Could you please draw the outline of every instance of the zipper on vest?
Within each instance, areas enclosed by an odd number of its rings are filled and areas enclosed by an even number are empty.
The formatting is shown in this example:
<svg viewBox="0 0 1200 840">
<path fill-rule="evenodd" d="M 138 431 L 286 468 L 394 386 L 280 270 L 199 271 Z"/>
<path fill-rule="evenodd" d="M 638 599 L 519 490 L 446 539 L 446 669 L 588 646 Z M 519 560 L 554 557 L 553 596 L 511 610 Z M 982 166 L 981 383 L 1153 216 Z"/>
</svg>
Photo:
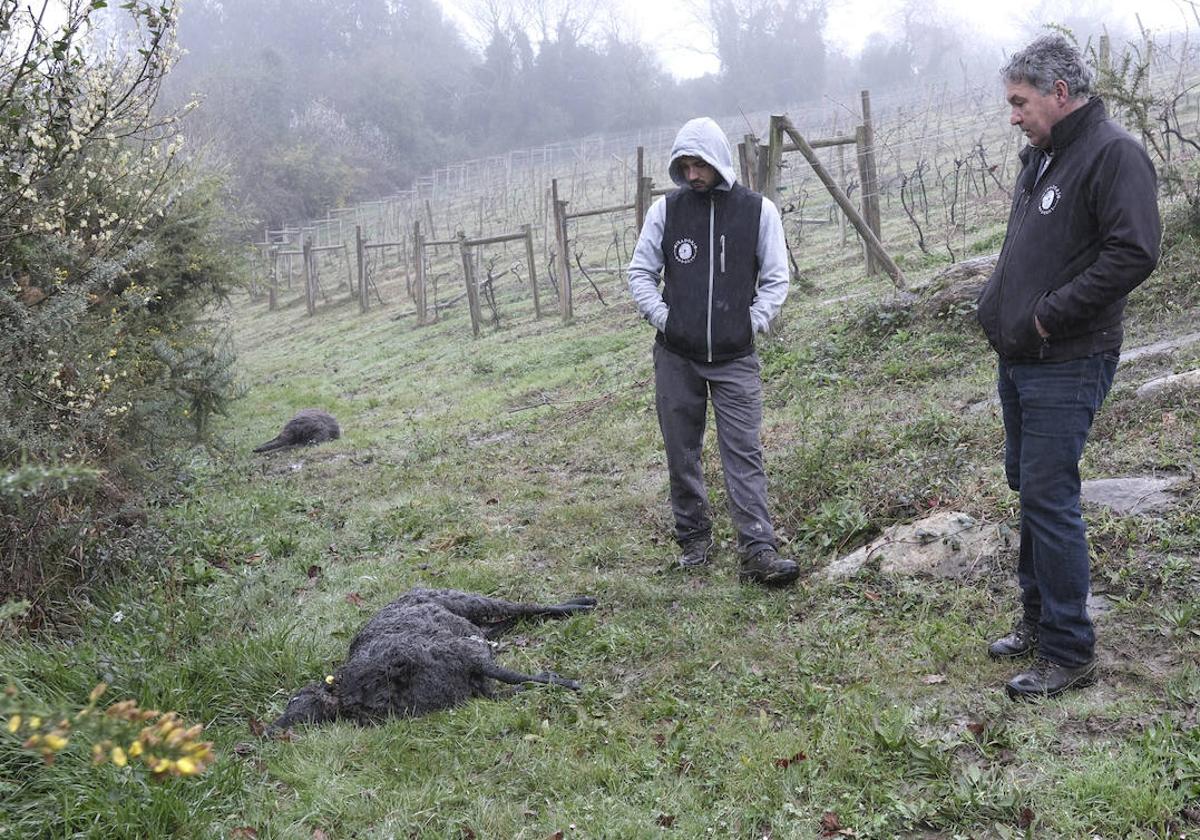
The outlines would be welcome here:
<svg viewBox="0 0 1200 840">
<path fill-rule="evenodd" d="M 722 274 L 726 274 L 725 249 L 725 242 L 726 238 L 723 233 L 720 237 L 720 270 Z"/>
<path fill-rule="evenodd" d="M 715 256 L 714 240 L 715 234 L 715 201 L 710 195 L 710 221 L 708 295 L 707 316 L 707 361 L 712 364 L 713 358 L 712 329 L 712 320 Z"/>
</svg>

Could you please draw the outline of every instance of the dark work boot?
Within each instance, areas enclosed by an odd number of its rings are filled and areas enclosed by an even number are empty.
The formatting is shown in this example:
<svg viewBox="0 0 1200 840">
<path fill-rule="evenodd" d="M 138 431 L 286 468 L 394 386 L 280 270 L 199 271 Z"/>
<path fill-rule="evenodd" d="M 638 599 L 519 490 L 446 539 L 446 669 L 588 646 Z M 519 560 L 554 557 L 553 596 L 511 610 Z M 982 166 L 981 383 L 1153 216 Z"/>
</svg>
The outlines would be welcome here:
<svg viewBox="0 0 1200 840">
<path fill-rule="evenodd" d="M 988 648 L 988 655 L 993 658 L 1000 659 L 1020 657 L 1035 652 L 1038 642 L 1038 625 L 1022 617 L 1016 623 L 1009 634 L 992 642 Z"/>
<path fill-rule="evenodd" d="M 707 564 L 709 559 L 709 553 L 714 544 L 712 535 L 692 539 L 682 544 L 683 553 L 678 560 L 678 566 L 683 569 L 696 568 Z"/>
<path fill-rule="evenodd" d="M 1092 685 L 1095 681 L 1096 671 L 1096 663 L 1094 659 L 1082 665 L 1073 667 L 1064 665 L 1039 657 L 1032 669 L 1015 675 L 1006 683 L 1007 694 L 1012 699 L 1032 699 L 1042 697 L 1053 697 L 1071 689 Z"/>
<path fill-rule="evenodd" d="M 799 575 L 799 565 L 790 559 L 780 558 L 774 548 L 764 548 L 752 556 L 743 560 L 739 573 L 739 579 L 743 582 L 752 582 L 772 586 L 784 585 L 793 582 Z"/>
</svg>

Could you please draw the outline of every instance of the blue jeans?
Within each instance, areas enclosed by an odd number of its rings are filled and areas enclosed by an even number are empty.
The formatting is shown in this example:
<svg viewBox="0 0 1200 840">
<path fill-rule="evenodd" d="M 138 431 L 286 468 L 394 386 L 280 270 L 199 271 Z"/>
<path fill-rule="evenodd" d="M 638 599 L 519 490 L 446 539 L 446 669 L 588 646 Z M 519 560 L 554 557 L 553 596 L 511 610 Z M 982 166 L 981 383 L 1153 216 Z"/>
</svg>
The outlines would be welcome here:
<svg viewBox="0 0 1200 840">
<path fill-rule="evenodd" d="M 1109 351 L 1083 358 L 1057 363 L 999 363 L 998 386 L 1005 429 L 1005 470 L 1009 486 L 1020 493 L 1021 517 L 1018 575 L 1025 618 L 1039 626 L 1039 655 L 1071 668 L 1092 660 L 1095 636 L 1086 605 L 1090 579 L 1089 550 L 1080 505 L 1079 463 L 1094 417 L 1111 387 L 1120 354 Z"/>
</svg>

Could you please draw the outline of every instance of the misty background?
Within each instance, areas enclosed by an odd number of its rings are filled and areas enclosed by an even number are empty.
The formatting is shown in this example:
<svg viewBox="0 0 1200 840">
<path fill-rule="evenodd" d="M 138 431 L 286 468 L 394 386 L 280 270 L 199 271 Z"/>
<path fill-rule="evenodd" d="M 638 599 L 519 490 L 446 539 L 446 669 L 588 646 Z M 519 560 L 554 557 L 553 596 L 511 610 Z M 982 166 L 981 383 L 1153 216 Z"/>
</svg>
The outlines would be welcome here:
<svg viewBox="0 0 1200 840">
<path fill-rule="evenodd" d="M 681 79 L 666 71 L 656 44 L 642 41 L 627 9 L 609 0 L 455 0 L 448 8 L 430 0 L 194 0 L 182 8 L 177 36 L 184 53 L 164 85 L 164 105 L 174 108 L 196 98 L 185 132 L 190 146 L 223 173 L 247 223 L 276 225 L 406 189 L 415 177 L 445 163 L 573 138 L 675 124 L 698 114 L 725 116 L 851 97 L 864 87 L 876 95 L 934 83 L 974 86 L 994 84 L 1004 54 L 1052 24 L 1067 28 L 1083 43 L 1103 29 L 1116 39 L 1137 37 L 1135 21 L 1102 3 L 1044 4 L 1028 9 L 1014 32 L 983 34 L 942 12 L 935 0 L 909 0 L 879 8 L 879 17 L 865 22 L 861 48 L 853 55 L 826 30 L 840 0 L 700 0 L 680 21 L 680 35 L 718 71 Z M 710 36 L 695 42 L 697 30 Z"/>
</svg>

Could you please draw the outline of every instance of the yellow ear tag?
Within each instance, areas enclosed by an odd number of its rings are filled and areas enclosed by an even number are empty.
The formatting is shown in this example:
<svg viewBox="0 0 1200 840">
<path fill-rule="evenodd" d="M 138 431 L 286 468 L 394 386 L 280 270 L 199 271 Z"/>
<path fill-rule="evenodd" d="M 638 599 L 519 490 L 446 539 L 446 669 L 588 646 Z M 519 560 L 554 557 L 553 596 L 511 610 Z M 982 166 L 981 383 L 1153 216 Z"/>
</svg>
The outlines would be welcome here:
<svg viewBox="0 0 1200 840">
<path fill-rule="evenodd" d="M 325 678 L 325 683 L 328 685 L 333 685 L 335 681 L 334 675 L 327 675 Z"/>
</svg>

